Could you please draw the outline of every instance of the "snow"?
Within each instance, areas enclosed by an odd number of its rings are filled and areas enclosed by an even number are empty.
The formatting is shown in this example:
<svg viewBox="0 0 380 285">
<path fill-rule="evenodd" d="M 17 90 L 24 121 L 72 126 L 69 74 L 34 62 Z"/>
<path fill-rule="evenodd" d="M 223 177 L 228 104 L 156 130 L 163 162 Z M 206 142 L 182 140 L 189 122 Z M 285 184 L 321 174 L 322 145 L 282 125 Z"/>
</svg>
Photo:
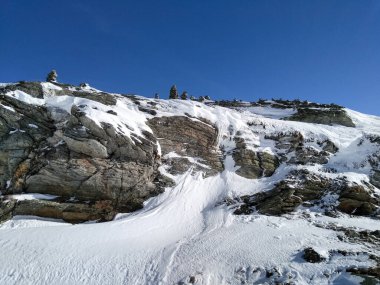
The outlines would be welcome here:
<svg viewBox="0 0 380 285">
<path fill-rule="evenodd" d="M 9 195 L 6 197 L 20 201 L 25 200 L 33 200 L 37 199 L 44 200 L 52 200 L 57 198 L 58 196 L 51 195 L 47 194 L 31 193 L 26 193 L 22 194 L 17 194 Z"/>
<path fill-rule="evenodd" d="M 190 163 L 198 165 L 205 168 L 210 168 L 209 166 L 201 163 L 202 159 L 198 158 L 191 157 L 187 156 L 183 156 L 179 155 L 178 154 L 174 152 L 171 152 L 163 156 L 164 159 L 175 158 L 186 158 Z"/>
<path fill-rule="evenodd" d="M 378 146 L 361 137 L 351 142 L 351 144 L 344 148 L 340 150 L 338 154 L 332 157 L 328 165 L 334 166 L 341 171 L 345 170 L 347 171 L 355 169 L 357 173 L 359 171 L 368 174 L 371 170 L 371 166 L 368 161 L 368 158 L 373 154 L 380 151 Z"/>
<path fill-rule="evenodd" d="M 42 85 L 43 90 L 62 90 L 62 87 L 61 87 L 49 82 L 41 82 L 41 87 Z"/>
<path fill-rule="evenodd" d="M 9 106 L 4 105 L 0 103 L 0 107 L 3 108 L 4 108 L 10 111 L 15 112 L 14 108 L 13 108 Z"/>
<path fill-rule="evenodd" d="M 9 229 L 30 228 L 39 228 L 57 226 L 63 227 L 66 226 L 70 226 L 70 224 L 64 222 L 64 221 L 57 219 L 51 219 L 32 216 L 20 215 L 12 217 L 12 220 L 9 220 L 0 225 L 0 229 L 4 230 L 5 229 Z"/>
<path fill-rule="evenodd" d="M 150 128 L 145 124 L 146 118 L 143 113 L 139 111 L 137 107 L 131 103 L 131 102 L 128 98 L 119 99 L 116 106 L 109 106 L 87 99 L 64 95 L 66 96 L 57 96 L 46 98 L 46 105 L 50 107 L 54 107 L 62 109 L 69 113 L 70 113 L 73 105 L 80 106 L 85 106 L 80 109 L 100 127 L 102 127 L 101 123 L 106 122 L 112 125 L 117 131 L 130 138 L 132 133 L 143 137 L 142 131 L 152 132 Z M 116 111 L 117 115 L 106 113 L 110 110 Z"/>
<path fill-rule="evenodd" d="M 190 168 L 186 173 L 174 176 L 167 174 L 176 182 L 176 186 L 167 189 L 161 194 L 146 201 L 143 209 L 132 213 L 121 213 L 111 222 L 72 225 L 59 220 L 45 219 L 29 216 L 18 216 L 0 225 L 0 284 L 176 284 L 180 281 L 189 282 L 189 277 L 194 276 L 197 284 L 253 284 L 269 284 L 264 271 L 275 268 L 286 278 L 291 275 L 295 284 L 359 284 L 363 279 L 344 272 L 345 268 L 375 266 L 365 253 L 349 256 L 329 255 L 329 251 L 344 250 L 352 252 L 371 252 L 366 245 L 346 242 L 338 238 L 339 232 L 317 226 L 333 224 L 359 229 L 375 230 L 379 228 L 377 220 L 364 217 L 345 217 L 333 218 L 321 215 L 318 211 L 300 209 L 299 214 L 277 217 L 256 214 L 245 216 L 234 216 L 230 208 L 223 203 L 225 198 L 232 198 L 270 190 L 290 172 L 300 166 L 282 164 L 271 177 L 253 180 L 238 176 L 231 152 L 235 147 L 234 136 L 243 136 L 249 149 L 276 154 L 277 150 L 273 141 L 264 137 L 269 134 L 300 132 L 306 140 L 305 145 L 321 150 L 318 142 L 328 139 L 339 147 L 339 152 L 331 157 L 327 166 L 337 169 L 337 173 L 321 173 L 321 165 L 301 166 L 307 170 L 332 178 L 346 176 L 349 181 L 360 183 L 368 180 L 369 170 L 368 157 L 378 152 L 380 148 L 364 138 L 369 134 L 380 134 L 380 118 L 347 110 L 357 127 L 330 126 L 278 120 L 294 113 L 293 109 L 281 109 L 258 107 L 250 107 L 233 110 L 192 101 L 150 99 L 139 97 L 143 106 L 150 101 L 157 103 L 157 116 L 190 115 L 191 119 L 213 124 L 218 128 L 218 145 L 224 147 L 226 155 L 224 162 L 225 168 L 223 172 L 208 178 Z M 132 134 L 142 136 L 143 131 L 152 132 L 146 122 L 152 115 L 141 112 L 129 98 L 118 97 L 116 106 L 109 106 L 87 99 L 70 96 L 47 96 L 43 99 L 38 99 L 18 90 L 6 94 L 29 104 L 43 105 L 70 113 L 73 105 L 77 106 L 100 127 L 102 122 L 110 123 L 121 133 L 131 138 Z M 328 259 L 324 263 L 306 263 L 302 258 L 302 249 L 312 247 Z M 13 195 L 13 199 L 54 199 L 55 196 L 34 193 Z M 202 161 L 195 157 L 186 157 L 192 163 L 202 165 Z M 49 83 L 42 83 L 46 91 L 58 87 Z M 168 153 L 165 158 L 183 157 L 175 153 Z M 308 220 L 302 217 L 301 212 L 310 214 Z M 158 170 L 166 174 L 163 164 Z M 117 115 L 106 113 L 112 109 Z M 89 92 L 96 90 L 88 86 Z M 337 197 L 324 197 L 333 200 Z M 158 142 L 159 155 L 161 150 Z"/>
<path fill-rule="evenodd" d="M 298 110 L 291 108 L 283 109 L 268 107 L 251 107 L 243 109 L 254 114 L 260 115 L 264 117 L 275 119 L 279 119 L 283 118 L 288 117 L 298 112 L 296 111 Z"/>
<path fill-rule="evenodd" d="M 348 114 L 356 126 L 355 130 L 356 129 L 360 130 L 367 133 L 371 133 L 373 134 L 380 135 L 380 117 L 365 114 L 352 110 L 348 109 L 344 109 Z"/>
<path fill-rule="evenodd" d="M 28 104 L 37 105 L 42 105 L 45 103 L 44 99 L 42 99 L 36 98 L 24 92 L 19 90 L 14 90 L 16 91 L 10 91 L 5 94 L 7 96 L 11 97 Z"/>
<path fill-rule="evenodd" d="M 36 128 L 37 130 L 38 126 L 34 124 L 28 124 L 28 126 L 32 128 Z"/>
<path fill-rule="evenodd" d="M 86 83 L 84 87 L 80 87 L 82 88 L 82 90 L 94 92 L 102 92 L 104 91 L 95 88 Z"/>
<path fill-rule="evenodd" d="M 336 218 L 325 216 L 320 215 L 316 215 L 314 220 L 316 223 L 329 224 L 333 224 L 337 226 L 341 226 L 346 227 L 355 228 L 358 230 L 367 230 L 372 231 L 379 230 L 379 221 L 376 219 L 372 219 L 364 217 L 349 217 L 347 216 L 343 218 Z"/>
<path fill-rule="evenodd" d="M 0 83 L 0 87 L 5 87 L 10 85 L 14 85 L 17 83 Z"/>
<path fill-rule="evenodd" d="M 17 129 L 10 131 L 9 134 L 13 134 L 19 132 L 25 133 L 25 131 L 20 129 Z"/>
</svg>

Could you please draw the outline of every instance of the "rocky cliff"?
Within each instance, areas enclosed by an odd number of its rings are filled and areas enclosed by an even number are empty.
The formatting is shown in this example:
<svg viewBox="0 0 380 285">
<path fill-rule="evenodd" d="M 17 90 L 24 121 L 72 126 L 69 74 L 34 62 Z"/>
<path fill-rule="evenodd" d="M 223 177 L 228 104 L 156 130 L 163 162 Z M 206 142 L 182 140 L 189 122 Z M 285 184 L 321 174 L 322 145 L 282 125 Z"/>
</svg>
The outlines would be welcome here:
<svg viewBox="0 0 380 285">
<path fill-rule="evenodd" d="M 87 85 L 76 86 L 57 83 L 20 82 L 0 87 L 0 184 L 2 195 L 0 219 L 5 220 L 15 215 L 33 215 L 62 219 L 72 222 L 95 220 L 103 221 L 112 219 L 117 212 L 130 212 L 140 208 L 147 199 L 160 193 L 174 182 L 168 176 L 182 174 L 190 169 L 194 172 L 203 172 L 205 177 L 217 175 L 225 169 L 224 159 L 230 152 L 237 168 L 235 173 L 250 180 L 272 176 L 280 165 L 324 165 L 339 148 L 327 138 L 323 140 L 307 141 L 299 131 L 287 132 L 265 131 L 266 123 L 250 120 L 241 130 L 229 124 L 226 144 L 219 123 L 202 114 L 191 115 L 184 110 L 170 111 L 174 107 L 162 100 L 151 100 L 136 96 L 126 96 L 99 91 Z M 318 200 L 333 187 L 327 178 L 319 177 L 320 185 L 315 183 L 315 178 L 303 174 L 294 181 L 306 181 L 299 187 L 289 187 L 289 180 L 282 181 L 269 192 L 252 198 L 242 197 L 245 202 L 236 213 L 246 213 L 256 208 L 259 212 L 280 214 L 292 211 L 301 204 L 311 200 Z M 299 110 L 284 119 L 327 124 L 339 124 L 350 127 L 356 126 L 341 107 L 336 105 L 321 105 L 294 101 L 260 101 L 255 104 L 226 106 L 241 112 L 253 108 L 263 108 L 278 110 Z M 367 193 L 367 198 L 352 196 L 340 203 L 337 209 L 345 212 L 370 215 L 376 213 L 380 200 Z M 246 131 L 264 135 L 264 141 L 272 141 L 273 148 L 261 149 L 250 141 L 251 135 L 246 135 Z M 378 188 L 378 157 L 375 153 L 370 161 L 373 168 L 369 183 Z M 24 199 L 23 194 L 30 194 L 38 199 Z M 193 107 L 198 108 L 205 104 L 193 102 Z M 341 184 L 341 189 L 347 189 L 347 181 Z M 378 144 L 376 138 L 372 137 L 372 144 Z M 212 101 L 207 108 L 213 108 Z M 368 188 L 365 193 L 374 192 Z M 337 195 L 344 190 L 336 190 Z M 360 187 L 367 189 L 369 184 Z M 159 171 L 161 165 L 165 171 Z"/>
<path fill-rule="evenodd" d="M 90 92 L 77 88 L 56 86 L 50 83 L 44 86 L 39 83 L 22 83 L 5 87 L 1 91 L 0 120 L 1 124 L 0 139 L 0 183 L 6 206 L 3 210 L 2 219 L 13 214 L 35 215 L 62 219 L 73 222 L 92 220 L 111 220 L 116 212 L 133 211 L 142 207 L 143 201 L 163 191 L 164 183 L 158 170 L 160 163 L 156 138 L 150 131 L 143 130 L 139 133 L 132 132 L 128 137 L 122 130 L 122 126 L 109 123 L 105 120 L 99 123 L 88 115 L 93 110 L 97 111 L 97 105 L 89 106 L 91 102 L 96 103 L 103 108 L 110 121 L 118 115 L 113 111 L 118 96 L 105 93 Z M 83 100 L 70 104 L 66 109 L 51 105 L 40 103 L 41 98 L 53 98 L 59 101 L 68 95 L 77 96 L 71 98 L 87 98 L 91 94 L 91 100 Z M 36 193 L 52 195 L 52 200 L 39 199 L 18 201 L 9 199 L 9 194 Z M 31 104 L 7 94 L 17 94 L 21 96 L 30 96 Z M 132 128 L 125 123 L 125 128 Z"/>
<path fill-rule="evenodd" d="M 84 84 L 77 86 L 53 82 L 21 82 L 0 85 L 0 241 L 7 253 L 16 251 L 24 256 L 23 240 L 28 238 L 32 252 L 41 252 L 41 259 L 31 262 L 40 270 L 49 265 L 53 275 L 61 276 L 60 269 L 69 270 L 71 283 L 80 283 L 82 272 L 71 269 L 72 260 L 83 258 L 106 283 L 111 283 L 108 274 L 102 275 L 105 267 L 116 275 L 125 273 L 120 280 L 129 284 L 155 284 L 164 280 L 163 284 L 259 284 L 331 284 L 349 274 L 364 276 L 369 283 L 378 278 L 380 265 L 378 224 L 380 213 L 380 118 L 359 113 L 334 104 L 320 104 L 296 100 L 260 100 L 256 102 L 226 101 L 161 100 L 129 95 L 107 93 Z M 65 263 L 52 261 L 49 254 L 58 247 L 63 250 Z M 21 275 L 1 274 L 0 281 L 16 280 Z M 101 256 L 112 261 L 106 264 L 87 257 L 98 255 L 98 249 Z M 82 224 L 71 227 L 66 223 L 101 222 L 94 225 Z M 18 268 L 30 268 L 18 265 L 20 258 L 8 261 Z M 47 234 L 52 244 L 40 244 Z M 62 235 L 71 239 L 58 245 Z M 77 257 L 71 259 L 72 249 L 78 249 Z M 35 224 L 50 226 L 30 230 Z M 20 226 L 28 234 L 17 235 Z M 53 230 L 48 228 L 57 222 L 60 226 Z M 51 280 L 62 280 L 53 276 Z"/>
<path fill-rule="evenodd" d="M 0 220 L 5 220 L 15 215 L 35 215 L 43 217 L 57 218 L 72 222 L 81 222 L 89 220 L 111 220 L 117 212 L 129 212 L 141 208 L 144 201 L 162 192 L 164 187 L 172 184 L 171 179 L 162 175 L 157 168 L 164 162 L 170 173 L 175 174 L 186 172 L 193 164 L 197 170 L 202 170 L 208 175 L 214 175 L 223 170 L 220 151 L 217 146 L 218 129 L 209 122 L 186 116 L 148 118 L 138 130 L 128 122 L 134 120 L 136 113 L 150 112 L 151 108 L 141 107 L 138 99 L 97 91 L 86 86 L 80 87 L 55 83 L 21 82 L 17 84 L 8 85 L 0 89 L 0 185 L 3 196 L 0 211 Z M 135 110 L 116 123 L 113 119 L 117 117 L 116 105 L 126 100 L 130 105 L 124 106 Z M 14 194 L 29 194 L 45 194 L 42 199 L 25 200 Z M 102 121 L 97 120 L 97 115 L 104 117 Z"/>
</svg>

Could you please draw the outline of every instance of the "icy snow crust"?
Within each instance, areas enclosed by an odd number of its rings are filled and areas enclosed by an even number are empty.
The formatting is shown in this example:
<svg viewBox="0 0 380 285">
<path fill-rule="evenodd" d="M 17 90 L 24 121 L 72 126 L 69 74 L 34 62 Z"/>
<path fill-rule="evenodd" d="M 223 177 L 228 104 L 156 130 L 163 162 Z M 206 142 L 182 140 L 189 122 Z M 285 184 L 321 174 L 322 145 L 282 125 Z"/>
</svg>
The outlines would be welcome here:
<svg viewBox="0 0 380 285">
<path fill-rule="evenodd" d="M 269 108 L 242 108 L 235 110 L 207 105 L 192 101 L 170 100 L 155 100 L 139 97 L 142 106 L 151 100 L 157 103 L 157 116 L 172 116 L 188 114 L 195 120 L 203 118 L 216 125 L 219 131 L 218 144 L 226 150 L 225 171 L 215 176 L 206 178 L 190 169 L 182 175 L 173 176 L 177 186 L 168 189 L 162 194 L 147 201 L 142 210 L 128 214 L 119 214 L 113 222 L 72 225 L 60 221 L 27 216 L 16 217 L 0 226 L 0 284 L 177 284 L 180 280 L 187 284 L 193 275 L 195 284 L 248 284 L 268 284 L 264 272 L 254 268 L 275 269 L 284 276 L 291 276 L 295 284 L 359 284 L 363 279 L 343 272 L 349 266 L 366 267 L 375 265 L 366 254 L 355 256 L 335 256 L 320 264 L 307 263 L 301 257 L 301 250 L 311 246 L 325 256 L 329 250 L 345 250 L 353 252 L 372 252 L 364 245 L 339 241 L 337 232 L 317 227 L 316 223 L 335 224 L 360 229 L 379 230 L 379 222 L 368 218 L 330 218 L 313 211 L 307 220 L 296 214 L 283 217 L 274 217 L 261 215 L 235 216 L 227 206 L 221 202 L 227 197 L 233 197 L 269 190 L 289 172 L 299 166 L 281 165 L 272 177 L 253 180 L 243 178 L 235 174 L 237 168 L 228 152 L 235 147 L 233 138 L 238 130 L 252 149 L 275 153 L 273 142 L 263 138 L 269 133 L 299 131 L 307 139 L 314 139 L 310 146 L 321 149 L 314 141 L 329 139 L 341 150 L 330 159 L 328 166 L 338 169 L 338 173 L 324 173 L 333 178 L 345 175 L 353 182 L 367 181 L 370 167 L 365 157 L 379 150 L 366 141 L 358 147 L 358 142 L 367 134 L 380 135 L 380 118 L 346 110 L 358 127 L 330 126 L 279 120 L 292 114 L 293 110 L 281 110 Z M 129 136 L 133 133 L 142 136 L 142 130 L 151 132 L 145 121 L 153 116 L 139 111 L 130 99 L 119 96 L 116 106 L 107 106 L 91 100 L 67 96 L 47 96 L 43 99 L 36 99 L 20 90 L 6 94 L 27 103 L 63 109 L 69 112 L 73 104 L 84 106 L 81 110 L 101 126 L 101 121 L 113 124 L 119 132 Z M 46 94 L 57 86 L 44 82 Z M 26 196 L 19 195 L 18 199 L 42 198 L 37 194 Z M 320 173 L 319 165 L 306 167 L 311 171 Z M 111 109 L 117 112 L 117 116 L 106 112 Z M 199 163 L 194 157 L 193 164 Z"/>
</svg>

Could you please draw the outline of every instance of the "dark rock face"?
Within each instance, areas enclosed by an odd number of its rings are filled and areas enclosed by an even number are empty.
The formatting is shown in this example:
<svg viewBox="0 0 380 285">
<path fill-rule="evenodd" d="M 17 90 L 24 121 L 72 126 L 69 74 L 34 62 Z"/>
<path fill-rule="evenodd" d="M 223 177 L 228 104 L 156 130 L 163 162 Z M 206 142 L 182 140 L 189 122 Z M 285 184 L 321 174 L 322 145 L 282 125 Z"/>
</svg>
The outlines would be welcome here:
<svg viewBox="0 0 380 285">
<path fill-rule="evenodd" d="M 3 201 L 0 197 L 0 223 L 12 218 L 13 214 L 13 211 L 17 202 L 14 200 L 9 200 Z"/>
<path fill-rule="evenodd" d="M 49 218 L 61 219 L 67 222 L 74 223 L 78 223 L 91 220 L 108 221 L 112 219 L 116 213 L 111 200 L 97 201 L 93 204 L 83 203 L 70 203 L 41 200 L 25 200 L 16 202 L 12 215 L 32 215 Z"/>
<path fill-rule="evenodd" d="M 305 170 L 303 171 L 294 171 L 289 175 L 287 180 L 282 181 L 276 185 L 274 189 L 269 191 L 256 194 L 252 196 L 248 196 L 242 197 L 243 201 L 243 205 L 235 211 L 235 214 L 249 214 L 255 209 L 262 214 L 273 215 L 280 215 L 294 211 L 296 207 L 300 206 L 303 202 L 317 200 L 321 198 L 325 193 L 325 192 L 330 185 L 331 181 L 312 174 Z"/>
<path fill-rule="evenodd" d="M 247 149 L 243 138 L 235 137 L 236 148 L 233 152 L 233 158 L 237 166 L 241 166 L 236 172 L 236 174 L 249 179 L 255 179 L 263 177 L 267 177 L 272 176 L 275 171 L 279 165 L 279 161 L 277 157 L 268 153 L 264 152 L 256 152 L 252 150 Z"/>
<path fill-rule="evenodd" d="M 187 170 L 192 166 L 197 170 L 202 170 L 208 175 L 214 175 L 223 170 L 220 151 L 216 148 L 218 135 L 218 130 L 209 123 L 183 116 L 174 116 L 172 117 L 156 117 L 149 120 L 148 124 L 152 129 L 160 144 L 163 156 L 173 152 L 180 156 L 169 158 L 163 161 L 171 167 L 167 170 L 173 174 L 182 173 Z M 197 165 L 191 162 L 185 157 L 194 157 L 199 160 Z"/>
<path fill-rule="evenodd" d="M 234 214 L 249 214 L 256 210 L 260 213 L 268 215 L 280 215 L 292 212 L 300 205 L 308 206 L 317 205 L 325 209 L 326 213 L 338 210 L 345 213 L 365 216 L 374 215 L 380 205 L 379 199 L 372 197 L 369 189 L 356 185 L 350 186 L 343 180 L 334 180 L 313 174 L 306 170 L 300 170 L 298 171 L 293 171 L 288 175 L 286 179 L 277 184 L 274 189 L 269 191 L 255 194 L 251 196 L 245 196 L 241 197 L 242 204 L 235 210 Z M 339 206 L 324 204 L 321 198 L 328 193 L 334 194 L 338 196 Z"/>
<path fill-rule="evenodd" d="M 49 137 L 53 134 L 55 127 L 52 120 L 48 115 L 46 107 L 32 106 L 6 96 L 0 95 L 0 103 L 9 108 L 0 108 L 0 185 L 1 189 L 9 188 L 10 181 L 16 191 L 22 190 L 25 173 L 29 168 L 30 163 L 36 154 L 32 150 L 37 148 Z"/>
<path fill-rule="evenodd" d="M 18 214 L 29 214 L 62 219 L 73 222 L 89 220 L 109 220 L 118 212 L 128 212 L 141 208 L 145 200 L 162 192 L 165 187 L 173 182 L 159 174 L 158 168 L 163 161 L 169 173 L 176 175 L 192 169 L 204 172 L 206 176 L 215 175 L 223 170 L 222 155 L 218 147 L 218 129 L 208 121 L 189 116 L 153 117 L 147 122 L 154 133 L 145 131 L 141 136 L 133 135 L 127 136 L 110 124 L 103 122 L 100 126 L 86 115 L 86 105 L 73 106 L 69 113 L 62 109 L 27 104 L 4 95 L 5 92 L 21 90 L 35 97 L 70 95 L 88 99 L 110 106 L 117 104 L 117 95 L 94 91 L 89 92 L 89 86 L 76 87 L 55 82 L 51 83 L 64 89 L 51 88 L 36 82 L 22 82 L 0 88 L 0 189 L 5 199 L 0 202 L 0 222 Z M 235 214 L 248 214 L 255 210 L 268 215 L 280 215 L 294 211 L 299 206 L 315 205 L 329 192 L 337 195 L 338 203 L 331 209 L 354 215 L 374 215 L 378 212 L 379 200 L 369 189 L 358 185 L 350 186 L 344 181 L 335 181 L 301 170 L 290 172 L 287 178 L 279 183 L 270 191 L 242 197 L 242 204 Z M 277 133 L 264 138 L 274 140 L 278 151 L 276 155 L 248 149 L 246 143 L 238 132 L 234 138 L 237 147 L 232 151 L 232 156 L 239 169 L 235 172 L 244 178 L 255 179 L 273 175 L 281 162 L 298 165 L 325 164 L 331 154 L 339 150 L 330 140 L 316 142 L 322 150 L 305 146 L 305 139 L 299 131 L 288 133 Z M 343 109 L 330 107 L 322 109 L 299 108 L 297 114 L 288 119 L 309 122 L 353 126 L 352 122 Z M 10 194 L 39 193 L 60 196 L 55 200 L 17 201 L 10 199 Z M 372 155 L 370 162 L 373 170 L 370 182 L 380 189 L 379 156 Z M 135 95 L 129 97 L 139 110 L 153 116 L 158 115 L 152 102 L 143 106 Z M 368 136 L 369 142 L 380 144 L 379 136 Z M 157 141 L 162 149 L 162 159 L 158 154 Z M 107 113 L 117 115 L 109 106 Z"/>
<path fill-rule="evenodd" d="M 10 85 L 0 88 L 0 94 L 3 94 L 10 91 L 20 90 L 36 98 L 43 98 L 43 90 L 41 84 L 38 82 L 30 82 L 20 81 L 20 82 L 14 85 Z"/>
<path fill-rule="evenodd" d="M 276 148 L 280 149 L 286 154 L 294 153 L 287 162 L 289 164 L 299 164 L 303 165 L 312 164 L 326 164 L 331 154 L 335 153 L 339 150 L 331 141 L 327 140 L 320 142 L 316 142 L 322 147 L 322 152 L 313 147 L 305 146 L 305 141 L 301 133 L 297 132 L 293 132 L 291 133 L 280 133 L 270 136 L 268 135 L 264 138 L 274 140 L 276 144 Z M 281 160 L 288 160 L 284 154 Z"/>
<path fill-rule="evenodd" d="M 61 129 L 56 130 L 53 136 L 47 139 L 42 148 L 37 149 L 39 159 L 33 164 L 32 173 L 26 176 L 24 190 L 26 192 L 36 192 L 57 195 L 65 197 L 73 197 L 77 199 L 94 201 L 101 200 L 111 200 L 116 210 L 123 211 L 132 211 L 142 206 L 142 202 L 150 196 L 158 194 L 161 190 L 157 189 L 153 181 L 159 176 L 157 170 L 158 165 L 156 144 L 152 135 L 148 138 L 130 139 L 116 132 L 111 125 L 104 129 L 98 126 L 89 118 L 78 111 L 78 107 L 74 106 L 68 118 L 68 123 Z"/>
<path fill-rule="evenodd" d="M 298 147 L 295 151 L 295 156 L 290 159 L 288 163 L 291 164 L 299 164 L 303 165 L 310 164 L 324 164 L 328 163 L 328 161 L 329 153 L 325 151 L 319 151 L 311 147 Z"/>
<path fill-rule="evenodd" d="M 347 114 L 343 109 L 320 109 L 302 108 L 298 108 L 297 113 L 285 119 L 287 120 L 304 122 L 311 123 L 323 124 L 328 125 L 333 125 L 335 124 L 350 127 L 355 127 L 355 125 Z"/>
<path fill-rule="evenodd" d="M 143 136 L 126 136 L 109 124 L 103 122 L 101 127 L 85 114 L 85 105 L 73 105 L 70 113 L 58 108 L 30 105 L 1 94 L 1 92 L 20 90 L 39 98 L 43 98 L 45 92 L 51 92 L 50 96 L 70 95 L 90 99 L 108 105 L 115 105 L 117 97 L 107 93 L 87 92 L 81 88 L 75 88 L 57 83 L 53 83 L 65 90 L 45 90 L 40 83 L 21 83 L 0 89 L 0 186 L 5 199 L 0 204 L 0 220 L 5 220 L 15 215 L 36 215 L 44 217 L 59 218 L 71 222 L 80 222 L 88 220 L 111 220 L 116 212 L 129 212 L 140 208 L 145 200 L 162 192 L 165 186 L 171 185 L 172 181 L 159 173 L 158 166 L 162 164 L 158 153 L 156 136 L 160 138 L 163 155 L 175 151 L 180 158 L 168 158 L 166 162 L 171 166 L 171 173 L 182 173 L 192 166 L 197 170 L 202 170 L 208 175 L 214 175 L 223 169 L 220 151 L 216 148 L 218 135 L 217 129 L 208 122 L 186 117 L 175 117 L 153 118 L 148 122 L 155 133 L 143 132 Z M 42 200 L 18 201 L 12 200 L 10 194 L 37 193 L 55 195 L 60 197 L 53 201 Z M 196 164 L 186 157 L 197 157 Z M 111 109 L 109 113 L 115 114 Z"/>
<path fill-rule="evenodd" d="M 274 140 L 276 144 L 276 148 L 286 151 L 288 153 L 293 151 L 303 146 L 304 140 L 303 135 L 299 132 L 293 132 L 291 133 L 279 133 L 275 135 L 269 135 L 265 136 L 265 140 L 266 139 Z"/>
<path fill-rule="evenodd" d="M 94 94 L 93 92 L 77 91 L 73 91 L 72 94 L 72 96 L 79 97 L 83 98 L 88 99 L 99 102 L 105 105 L 115 105 L 116 103 L 116 96 L 114 95 L 103 92 L 98 92 Z M 65 94 L 67 95 L 67 93 L 65 90 Z"/>
<path fill-rule="evenodd" d="M 307 248 L 303 250 L 305 251 L 304 252 L 303 257 L 307 262 L 312 263 L 318 263 L 326 260 L 327 259 L 323 257 L 312 248 Z"/>
<path fill-rule="evenodd" d="M 379 201 L 372 197 L 368 191 L 362 186 L 353 186 L 349 187 L 347 186 L 342 192 L 339 199 L 340 203 L 338 207 L 339 210 L 346 213 L 356 215 L 371 215 L 375 213 L 377 208 L 376 204 L 379 205 Z"/>
<path fill-rule="evenodd" d="M 70 114 L 65 111 L 27 104 L 4 95 L 0 95 L 0 103 L 8 108 L 0 107 L 0 186 L 3 194 L 32 193 L 52 194 L 60 197 L 59 201 L 49 201 L 39 200 L 1 203 L 0 218 L 4 220 L 15 214 L 26 214 L 57 218 L 77 222 L 91 219 L 100 220 L 110 220 L 117 211 L 122 212 L 133 211 L 142 207 L 142 203 L 150 197 L 162 192 L 168 181 L 161 176 L 157 169 L 160 164 L 155 135 L 146 132 L 143 137 L 128 137 L 115 130 L 113 126 L 104 124 L 102 129 L 81 110 L 81 106 L 73 106 Z M 103 97 L 99 95 L 100 101 L 110 101 L 107 96 Z M 106 202 L 107 207 L 99 209 Z"/>
</svg>

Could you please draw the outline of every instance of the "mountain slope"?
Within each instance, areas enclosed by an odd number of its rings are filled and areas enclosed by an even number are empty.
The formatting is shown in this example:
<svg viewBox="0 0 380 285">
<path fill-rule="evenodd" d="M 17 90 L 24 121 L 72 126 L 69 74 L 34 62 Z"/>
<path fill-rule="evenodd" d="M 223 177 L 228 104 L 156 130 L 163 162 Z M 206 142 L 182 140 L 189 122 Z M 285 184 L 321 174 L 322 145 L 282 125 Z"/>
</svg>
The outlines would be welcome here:
<svg viewBox="0 0 380 285">
<path fill-rule="evenodd" d="M 78 87 L 48 83 L 24 83 L 4 86 L 1 93 L 2 143 L 2 191 L 4 195 L 1 208 L 5 222 L 0 225 L 0 241 L 2 252 L 0 259 L 0 283 L 8 284 L 248 284 L 359 284 L 364 280 L 376 283 L 379 265 L 379 196 L 380 118 L 333 106 L 308 103 L 264 101 L 253 104 L 230 102 L 230 106 L 222 107 L 226 103 L 150 99 L 142 97 L 105 93 L 88 86 Z M 105 223 L 68 224 L 62 220 L 73 222 L 97 220 L 113 220 Z M 308 257 L 306 248 L 312 248 L 316 254 Z M 25 172 L 16 171 L 29 160 Z M 320 124 L 309 123 L 317 118 Z M 20 156 L 20 149 L 28 151 Z M 24 142 L 31 137 L 30 145 Z"/>
</svg>

